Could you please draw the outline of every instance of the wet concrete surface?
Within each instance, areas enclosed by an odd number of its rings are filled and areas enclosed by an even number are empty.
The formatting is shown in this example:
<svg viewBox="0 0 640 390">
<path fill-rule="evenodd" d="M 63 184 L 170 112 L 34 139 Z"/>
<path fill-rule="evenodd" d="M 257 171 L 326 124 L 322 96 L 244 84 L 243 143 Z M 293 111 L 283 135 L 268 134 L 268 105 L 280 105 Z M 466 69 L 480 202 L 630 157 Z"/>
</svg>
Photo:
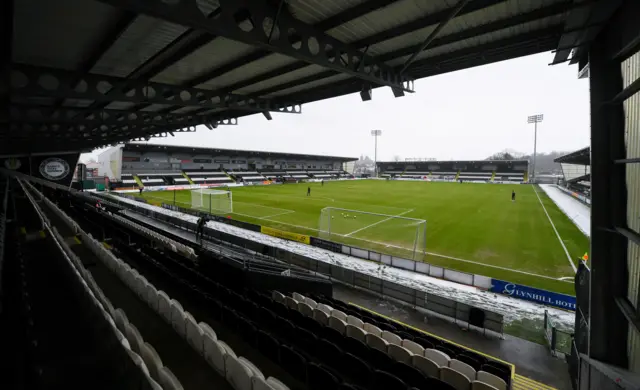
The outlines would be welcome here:
<svg viewBox="0 0 640 390">
<path fill-rule="evenodd" d="M 507 335 L 502 339 L 492 336 L 484 336 L 481 332 L 474 330 L 467 330 L 465 326 L 460 326 L 439 318 L 427 315 L 414 309 L 379 297 L 361 290 L 353 289 L 340 284 L 334 284 L 334 298 L 358 305 L 440 337 L 515 365 L 517 374 L 530 378 L 561 390 L 570 390 L 571 386 L 567 363 L 562 359 L 553 357 L 547 347 L 521 339 Z"/>
</svg>

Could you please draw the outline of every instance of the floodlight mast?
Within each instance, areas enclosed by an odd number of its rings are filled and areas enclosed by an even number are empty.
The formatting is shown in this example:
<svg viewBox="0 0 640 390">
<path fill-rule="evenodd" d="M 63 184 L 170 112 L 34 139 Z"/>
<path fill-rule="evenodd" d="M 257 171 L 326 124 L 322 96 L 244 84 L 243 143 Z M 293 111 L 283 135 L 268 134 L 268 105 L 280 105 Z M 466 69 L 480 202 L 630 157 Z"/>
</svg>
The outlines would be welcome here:
<svg viewBox="0 0 640 390">
<path fill-rule="evenodd" d="M 535 115 L 529 116 L 527 121 L 529 124 L 534 123 L 534 147 L 533 162 L 531 180 L 532 184 L 536 182 L 536 172 L 535 174 L 537 151 L 537 123 L 542 122 L 543 120 L 543 114 L 539 114 Z"/>
<path fill-rule="evenodd" d="M 371 130 L 371 134 L 374 138 L 375 140 L 374 159 L 374 167 L 375 177 L 378 177 L 377 157 L 377 138 L 382 135 L 382 130 Z"/>
</svg>

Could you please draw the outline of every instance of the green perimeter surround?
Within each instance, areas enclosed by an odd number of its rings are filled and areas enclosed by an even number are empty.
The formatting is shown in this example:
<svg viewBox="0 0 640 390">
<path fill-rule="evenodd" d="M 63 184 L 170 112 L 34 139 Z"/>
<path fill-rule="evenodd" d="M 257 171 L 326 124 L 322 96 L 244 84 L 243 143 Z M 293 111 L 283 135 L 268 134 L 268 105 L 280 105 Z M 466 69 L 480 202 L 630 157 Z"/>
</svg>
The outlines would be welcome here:
<svg viewBox="0 0 640 390">
<path fill-rule="evenodd" d="M 427 223 L 426 251 L 481 263 L 469 263 L 433 255 L 425 255 L 422 260 L 438 266 L 491 277 L 558 292 L 574 295 L 573 280 L 566 282 L 511 271 L 517 270 L 555 278 L 568 277 L 574 274 L 563 249 L 531 185 L 520 185 L 364 180 L 352 181 L 327 181 L 323 187 L 318 183 L 290 184 L 265 186 L 232 187 L 235 219 L 294 232 L 317 236 L 321 208 L 334 207 L 395 215 L 402 213 L 406 217 L 425 219 Z M 407 229 L 399 229 L 391 222 L 383 222 L 340 240 L 345 243 L 411 259 L 411 252 L 362 240 L 370 240 L 410 247 L 413 237 L 408 238 Z M 540 188 L 536 188 L 540 197 L 574 262 L 589 249 L 589 240 Z M 142 197 L 160 202 L 173 203 L 174 191 L 143 192 Z M 184 207 L 191 207 L 191 191 L 177 191 L 175 195 L 176 203 Z M 358 228 L 369 225 L 364 221 L 360 227 L 355 221 L 344 221 Z M 511 202 L 511 190 L 516 190 L 517 202 Z M 311 196 L 306 196 L 307 187 L 311 187 Z M 482 264 L 498 266 L 505 269 L 489 267 Z"/>
</svg>

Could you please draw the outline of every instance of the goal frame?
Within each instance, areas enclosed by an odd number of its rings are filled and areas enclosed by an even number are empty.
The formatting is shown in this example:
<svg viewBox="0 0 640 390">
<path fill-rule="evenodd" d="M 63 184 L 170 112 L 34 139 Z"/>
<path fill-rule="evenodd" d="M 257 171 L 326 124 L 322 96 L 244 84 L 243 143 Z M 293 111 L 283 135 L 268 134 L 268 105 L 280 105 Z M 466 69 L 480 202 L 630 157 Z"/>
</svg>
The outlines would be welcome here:
<svg viewBox="0 0 640 390">
<path fill-rule="evenodd" d="M 204 210 L 204 201 L 205 197 L 209 196 L 209 202 L 208 213 L 213 215 L 213 211 L 216 211 L 226 213 L 233 213 L 233 193 L 229 190 L 216 189 L 208 188 L 199 188 L 191 191 L 191 200 L 192 208 L 199 210 Z M 212 196 L 224 196 L 226 195 L 228 199 L 229 209 L 227 210 L 223 210 L 216 208 L 212 208 Z M 200 206 L 196 207 L 193 197 L 195 193 L 199 194 L 200 198 Z"/>
<path fill-rule="evenodd" d="M 348 237 L 346 234 L 334 233 L 331 230 L 332 211 L 339 212 L 343 212 L 357 214 L 372 215 L 388 219 L 403 220 L 418 224 L 415 226 L 415 234 L 413 242 L 413 248 L 404 248 L 412 251 L 412 259 L 416 260 L 417 256 L 426 253 L 426 245 L 427 221 L 424 219 L 405 217 L 401 215 L 393 215 L 352 209 L 348 209 L 328 206 L 321 209 L 320 214 L 321 219 L 318 227 L 318 231 L 320 234 L 325 233 L 330 237 L 333 235 L 344 237 Z M 326 215 L 327 220 L 326 225 L 328 229 L 326 230 L 322 230 L 322 218 Z M 424 244 L 418 249 L 418 244 L 421 239 Z M 420 226 L 424 226 L 422 236 L 420 233 Z M 385 219 L 380 220 L 385 222 Z M 357 241 L 359 239 L 354 237 Z M 382 241 L 380 244 L 384 244 Z"/>
</svg>

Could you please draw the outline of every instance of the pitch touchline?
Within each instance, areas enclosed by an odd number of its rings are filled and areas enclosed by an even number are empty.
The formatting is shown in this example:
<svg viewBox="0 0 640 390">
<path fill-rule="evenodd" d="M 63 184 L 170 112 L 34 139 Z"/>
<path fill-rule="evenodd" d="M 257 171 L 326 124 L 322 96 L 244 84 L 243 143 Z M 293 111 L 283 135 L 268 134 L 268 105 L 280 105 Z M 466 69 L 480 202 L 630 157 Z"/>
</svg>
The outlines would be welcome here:
<svg viewBox="0 0 640 390">
<path fill-rule="evenodd" d="M 533 189 L 537 197 L 555 233 L 561 245 L 564 250 L 567 257 L 569 263 L 573 269 L 576 274 L 577 272 L 577 268 L 573 262 L 569 253 L 551 218 L 550 217 L 538 193 L 535 188 L 535 183 Z"/>
<path fill-rule="evenodd" d="M 415 209 L 411 209 L 396 215 L 374 223 L 364 227 L 351 232 L 343 236 L 347 237 L 351 236 L 351 235 L 359 232 L 387 221 L 392 219 L 396 217 L 398 217 L 413 211 Z"/>
</svg>

